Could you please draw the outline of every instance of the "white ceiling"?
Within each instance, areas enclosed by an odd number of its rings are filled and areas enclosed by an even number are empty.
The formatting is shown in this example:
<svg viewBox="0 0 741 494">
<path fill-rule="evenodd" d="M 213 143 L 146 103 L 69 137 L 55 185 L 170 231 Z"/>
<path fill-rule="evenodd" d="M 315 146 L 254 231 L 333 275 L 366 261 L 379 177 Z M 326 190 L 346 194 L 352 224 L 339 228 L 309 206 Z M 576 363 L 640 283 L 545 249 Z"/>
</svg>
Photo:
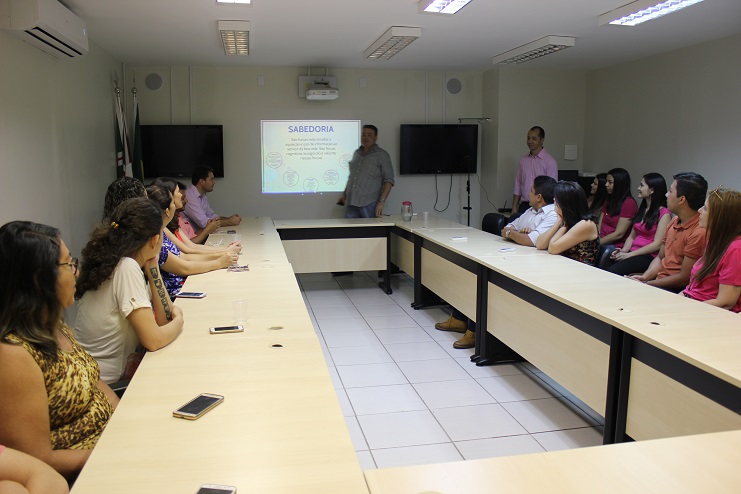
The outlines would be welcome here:
<svg viewBox="0 0 741 494">
<path fill-rule="evenodd" d="M 598 15 L 626 4 L 630 0 L 474 0 L 453 17 L 417 13 L 417 0 L 253 0 L 252 6 L 222 6 L 211 0 L 61 0 L 86 22 L 91 40 L 124 63 L 140 65 L 230 65 L 389 69 L 450 70 L 484 70 L 492 68 L 491 57 L 547 35 L 566 35 L 577 37 L 576 47 L 524 64 L 520 67 L 545 68 L 592 69 L 663 53 L 741 32 L 741 0 L 708 0 L 684 10 L 636 27 L 598 26 Z M 389 61 L 371 61 L 363 58 L 363 51 L 391 26 L 413 26 L 422 28 L 422 36 Z M 247 20 L 251 22 L 250 55 L 242 57 L 224 55 L 217 29 L 217 20 Z"/>
</svg>

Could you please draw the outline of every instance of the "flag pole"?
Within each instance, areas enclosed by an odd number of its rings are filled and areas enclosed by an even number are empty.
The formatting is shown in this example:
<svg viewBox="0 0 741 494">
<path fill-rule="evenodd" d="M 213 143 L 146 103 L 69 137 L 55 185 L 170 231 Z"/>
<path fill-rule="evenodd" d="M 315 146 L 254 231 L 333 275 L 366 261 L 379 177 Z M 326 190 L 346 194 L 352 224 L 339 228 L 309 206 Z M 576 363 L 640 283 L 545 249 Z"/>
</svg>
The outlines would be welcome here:
<svg viewBox="0 0 741 494">
<path fill-rule="evenodd" d="M 132 152 L 132 168 L 133 176 L 142 182 L 144 181 L 143 164 L 143 156 L 141 138 L 141 129 L 136 86 L 135 77 L 134 75 L 132 90 L 134 113 L 134 126 Z"/>
<path fill-rule="evenodd" d="M 116 115 L 115 126 L 116 163 L 117 177 L 126 176 L 132 176 L 131 162 L 130 158 L 125 116 L 121 101 L 121 95 L 122 91 L 118 84 L 118 77 L 116 72 L 114 80 L 114 90 L 116 95 L 115 110 Z"/>
</svg>

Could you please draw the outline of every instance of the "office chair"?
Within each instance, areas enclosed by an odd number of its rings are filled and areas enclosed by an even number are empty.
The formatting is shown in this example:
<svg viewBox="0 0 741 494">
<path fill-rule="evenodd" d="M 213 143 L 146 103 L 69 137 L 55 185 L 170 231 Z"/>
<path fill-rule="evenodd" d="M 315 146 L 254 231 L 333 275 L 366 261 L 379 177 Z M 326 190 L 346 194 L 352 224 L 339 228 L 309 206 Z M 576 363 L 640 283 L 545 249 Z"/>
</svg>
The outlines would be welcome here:
<svg viewBox="0 0 741 494">
<path fill-rule="evenodd" d="M 501 236 L 501 232 L 503 228 L 507 223 L 507 218 L 503 215 L 499 213 L 489 213 L 484 216 L 482 223 L 482 230 L 486 232 Z"/>
</svg>

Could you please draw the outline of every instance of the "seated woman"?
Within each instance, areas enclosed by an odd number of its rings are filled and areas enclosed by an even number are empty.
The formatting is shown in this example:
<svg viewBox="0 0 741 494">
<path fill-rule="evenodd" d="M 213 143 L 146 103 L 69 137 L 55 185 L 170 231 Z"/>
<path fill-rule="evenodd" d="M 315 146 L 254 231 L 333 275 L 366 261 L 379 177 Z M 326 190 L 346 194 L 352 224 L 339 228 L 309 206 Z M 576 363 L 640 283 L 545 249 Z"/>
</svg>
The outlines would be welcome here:
<svg viewBox="0 0 741 494">
<path fill-rule="evenodd" d="M 726 309 L 736 313 L 741 312 L 741 192 L 724 189 L 716 189 L 710 193 L 705 205 L 700 210 L 700 226 L 706 228 L 708 241 L 705 253 L 693 266 L 689 284 L 682 293 L 687 297 Z"/>
<path fill-rule="evenodd" d="M 108 186 L 104 200 L 103 223 L 109 223 L 111 215 L 117 206 L 127 199 L 139 197 L 146 197 L 146 192 L 143 183 L 135 178 L 123 176 L 117 179 Z"/>
<path fill-rule="evenodd" d="M 238 258 L 238 253 L 231 251 L 219 251 L 208 254 L 191 254 L 181 253 L 180 249 L 173 243 L 167 235 L 163 234 L 162 243 L 158 260 L 165 286 L 171 298 L 177 297 L 187 276 L 225 268 L 236 262 Z M 152 184 L 147 189 L 147 194 L 160 208 L 164 224 L 170 223 L 175 215 L 175 205 L 171 194 L 163 188 Z"/>
<path fill-rule="evenodd" d="M 607 198 L 606 180 L 607 174 L 605 173 L 598 173 L 595 177 L 591 186 L 590 192 L 587 200 L 589 211 L 594 212 L 599 215 Z"/>
<path fill-rule="evenodd" d="M 193 241 L 181 226 L 178 212 L 183 210 L 187 199 L 183 191 L 175 180 L 168 178 L 158 178 L 152 184 L 163 188 L 172 194 L 173 201 L 176 208 L 176 213 L 172 220 L 167 224 L 164 232 L 167 236 L 178 248 L 181 252 L 189 254 L 208 254 L 230 252 L 240 253 L 241 249 L 241 242 L 234 242 L 225 247 L 221 247 L 202 245 Z M 204 240 L 218 227 L 218 218 L 214 221 L 210 221 L 206 228 L 199 235 L 206 233 Z M 192 227 L 188 226 L 192 232 Z"/>
<path fill-rule="evenodd" d="M 637 213 L 638 207 L 630 192 L 631 186 L 631 179 L 629 174 L 624 168 L 614 168 L 608 171 L 606 179 L 606 188 L 608 196 L 602 208 L 598 226 L 601 245 L 614 245 L 616 249 L 622 247 L 630 232 L 633 220 Z"/>
<path fill-rule="evenodd" d="M 100 378 L 100 371 L 96 362 L 78 343 L 63 319 L 64 310 L 74 304 L 75 286 L 78 261 L 72 258 L 57 229 L 49 226 L 23 221 L 15 221 L 0 227 L 0 397 L 0 443 L 40 459 L 72 481 L 84 465 L 118 402 L 118 398 Z"/>
<path fill-rule="evenodd" d="M 173 305 L 165 290 L 157 260 L 162 240 L 162 213 L 158 206 L 148 198 L 127 199 L 116 208 L 109 223 L 96 226 L 82 252 L 82 269 L 77 285 L 78 311 L 75 329 L 79 341 L 99 363 L 103 381 L 110 383 L 131 377 L 141 351 L 140 345 L 151 351 L 158 350 L 173 341 L 182 332 L 183 322 L 182 311 Z M 127 373 L 127 361 L 131 358 L 132 364 Z"/>
<path fill-rule="evenodd" d="M 540 235 L 536 242 L 536 247 L 541 250 L 548 249 L 548 253 L 561 255 L 593 266 L 596 264 L 597 256 L 600 247 L 598 230 L 592 214 L 588 211 L 586 196 L 582 188 L 574 182 L 559 181 L 554 190 L 555 209 L 559 220 L 545 233 Z"/>
<path fill-rule="evenodd" d="M 659 251 L 668 225 L 671 219 L 671 212 L 666 208 L 667 202 L 666 196 L 667 187 L 664 177 L 657 173 L 649 173 L 644 175 L 638 188 L 638 194 L 642 201 L 638 211 L 633 220 L 633 227 L 623 246 L 612 252 L 611 259 L 616 262 L 608 268 L 610 272 L 621 275 L 626 275 L 645 272 Z"/>
<path fill-rule="evenodd" d="M 178 236 L 179 238 L 187 236 L 194 244 L 202 245 L 206 243 L 209 235 L 220 228 L 220 218 L 213 218 L 209 219 L 204 229 L 197 234 L 192 226 L 189 217 L 183 212 L 188 201 L 186 193 L 187 185 L 179 181 L 175 181 L 181 194 L 181 200 L 177 216 L 179 228 L 181 235 Z M 164 184 L 157 183 L 159 186 Z M 172 179 L 163 179 L 167 181 Z"/>
</svg>

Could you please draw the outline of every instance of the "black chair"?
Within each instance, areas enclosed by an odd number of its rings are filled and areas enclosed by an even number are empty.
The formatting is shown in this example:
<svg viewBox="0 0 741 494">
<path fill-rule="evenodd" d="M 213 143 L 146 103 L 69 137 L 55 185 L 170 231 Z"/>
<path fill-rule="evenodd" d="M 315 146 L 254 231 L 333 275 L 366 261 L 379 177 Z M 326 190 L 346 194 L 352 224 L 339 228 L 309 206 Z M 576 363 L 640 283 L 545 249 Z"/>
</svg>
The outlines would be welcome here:
<svg viewBox="0 0 741 494">
<path fill-rule="evenodd" d="M 127 379 L 111 383 L 109 386 L 120 399 L 124 394 L 131 380 Z"/>
<path fill-rule="evenodd" d="M 484 216 L 482 223 L 482 230 L 486 232 L 501 236 L 501 232 L 503 228 L 507 223 L 507 218 L 503 215 L 499 213 L 489 213 Z"/>
<path fill-rule="evenodd" d="M 610 267 L 611 263 L 610 258 L 615 249 L 615 246 L 611 244 L 606 245 L 601 245 L 598 252 L 597 258 L 597 262 L 596 266 L 601 269 L 606 269 Z"/>
</svg>

